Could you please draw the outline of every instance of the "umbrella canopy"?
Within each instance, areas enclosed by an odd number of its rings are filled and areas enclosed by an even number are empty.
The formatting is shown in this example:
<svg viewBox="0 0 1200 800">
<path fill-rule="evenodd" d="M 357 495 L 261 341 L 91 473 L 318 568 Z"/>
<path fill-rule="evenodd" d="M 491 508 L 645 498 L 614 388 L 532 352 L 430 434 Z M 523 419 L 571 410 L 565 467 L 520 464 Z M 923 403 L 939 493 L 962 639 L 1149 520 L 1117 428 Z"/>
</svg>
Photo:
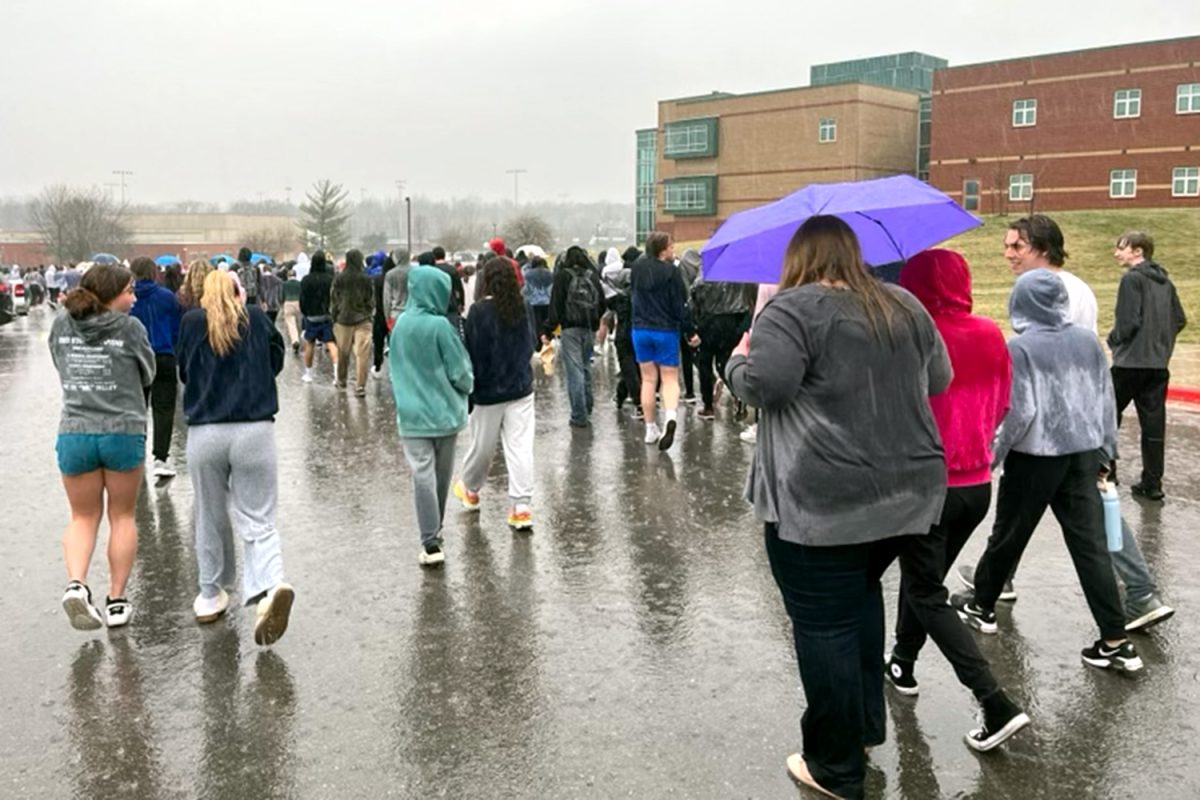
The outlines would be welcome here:
<svg viewBox="0 0 1200 800">
<path fill-rule="evenodd" d="M 262 253 L 256 252 L 251 255 L 251 264 L 257 264 L 263 262 L 272 265 L 274 264 L 274 260 L 272 256 Z"/>
<path fill-rule="evenodd" d="M 513 250 L 514 254 L 519 253 L 523 250 L 529 260 L 535 257 L 546 258 L 545 250 L 538 245 L 528 244 Z"/>
<path fill-rule="evenodd" d="M 810 217 L 821 214 L 837 215 L 853 229 L 859 240 L 865 262 L 874 266 L 904 260 L 920 251 L 982 223 L 945 194 L 910 176 L 904 175 L 858 182 L 809 185 L 776 201 L 732 215 L 702 248 L 703 279 L 713 281 L 779 283 L 786 248 L 799 225 Z"/>
<path fill-rule="evenodd" d="M 154 260 L 156 264 L 161 267 L 168 267 L 166 266 L 181 264 L 180 260 L 177 256 L 170 254 L 163 254 L 156 257 Z"/>
<path fill-rule="evenodd" d="M 93 264 L 119 264 L 120 260 L 115 255 L 107 253 L 96 253 L 91 260 Z"/>
<path fill-rule="evenodd" d="M 222 253 L 210 258 L 210 264 L 217 267 L 220 263 L 225 262 L 233 263 L 237 260 L 232 256 L 228 254 Z"/>
</svg>

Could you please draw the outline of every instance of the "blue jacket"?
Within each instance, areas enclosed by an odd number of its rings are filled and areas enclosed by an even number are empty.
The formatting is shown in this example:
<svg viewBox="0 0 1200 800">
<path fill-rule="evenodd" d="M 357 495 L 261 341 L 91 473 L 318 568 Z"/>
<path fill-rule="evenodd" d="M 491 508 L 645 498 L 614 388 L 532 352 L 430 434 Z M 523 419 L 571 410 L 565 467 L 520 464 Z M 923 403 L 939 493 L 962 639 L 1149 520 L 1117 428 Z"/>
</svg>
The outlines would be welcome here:
<svg viewBox="0 0 1200 800">
<path fill-rule="evenodd" d="M 242 422 L 272 421 L 279 410 L 275 378 L 284 366 L 285 345 L 281 334 L 258 305 L 248 305 L 248 321 L 241 327 L 241 337 L 230 352 L 223 356 L 216 355 L 208 341 L 206 312 L 201 308 L 190 310 L 182 319 L 178 353 L 179 378 L 184 384 L 183 408 L 188 425 Z"/>
<path fill-rule="evenodd" d="M 137 280 L 134 287 L 136 301 L 130 313 L 144 325 L 152 348 L 156 354 L 174 354 L 179 335 L 182 312 L 176 297 L 171 291 L 152 280 Z"/>
<path fill-rule="evenodd" d="M 524 318 L 511 326 L 501 322 L 494 300 L 484 299 L 473 304 L 465 320 L 465 342 L 471 361 L 474 378 L 473 401 L 480 406 L 501 404 L 526 397 L 534 392 L 531 359 L 536 347 L 532 310 L 526 305 Z"/>
</svg>

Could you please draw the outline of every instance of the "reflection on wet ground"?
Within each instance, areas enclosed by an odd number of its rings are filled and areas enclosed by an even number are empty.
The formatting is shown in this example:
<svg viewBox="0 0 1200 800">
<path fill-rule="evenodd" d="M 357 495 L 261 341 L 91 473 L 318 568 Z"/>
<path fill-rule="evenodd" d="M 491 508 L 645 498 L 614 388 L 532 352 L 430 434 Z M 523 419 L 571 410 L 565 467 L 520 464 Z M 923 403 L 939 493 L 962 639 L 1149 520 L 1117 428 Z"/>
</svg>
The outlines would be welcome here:
<svg viewBox="0 0 1200 800">
<path fill-rule="evenodd" d="M 130 592 L 137 614 L 127 630 L 84 635 L 67 627 L 57 603 L 63 583 L 59 538 L 67 509 L 52 457 L 59 395 L 46 345 L 48 321 L 37 316 L 0 329 L 0 377 L 3 522 L 0 526 L 0 617 L 9 623 L 0 643 L 6 676 L 0 696 L 0 796 L 49 798 L 448 797 L 796 797 L 782 763 L 798 744 L 802 700 L 787 623 L 761 549 L 760 528 L 739 497 L 750 453 L 728 416 L 706 424 L 685 411 L 678 443 L 665 455 L 641 444 L 641 427 L 610 405 L 612 357 L 598 356 L 596 422 L 590 431 L 569 429 L 561 374 L 538 377 L 536 531 L 515 536 L 506 526 L 504 461 L 498 456 L 479 515 L 448 511 L 446 569 L 421 572 L 406 467 L 397 442 L 387 380 L 372 382 L 365 402 L 333 390 L 323 363 L 317 384 L 303 385 L 291 356 L 279 386 L 280 520 L 287 574 L 299 590 L 293 625 L 280 645 L 267 651 L 253 645 L 249 610 L 235 606 L 225 620 L 201 629 L 193 621 L 192 498 L 179 430 L 174 450 L 182 474 L 162 487 L 147 484 L 138 504 L 140 555 Z M 1001 636 L 980 639 L 1002 682 L 1029 709 L 1035 725 L 1000 753 L 978 758 L 960 743 L 975 714 L 970 697 L 932 647 L 918 667 L 923 692 L 917 701 L 889 696 L 889 741 L 870 754 L 869 795 L 884 798 L 1200 797 L 1200 748 L 1192 734 L 1198 700 L 1198 616 L 1200 415 L 1172 407 L 1165 508 L 1122 501 L 1177 618 L 1138 642 L 1148 669 L 1134 681 L 1086 670 L 1077 657 L 1094 632 L 1056 525 L 1045 522 L 1020 568 L 1016 606 L 1000 608 Z M 1124 450 L 1137 464 L 1136 420 L 1121 433 Z M 990 519 L 967 547 L 967 560 L 981 551 Z M 895 572 L 888 576 L 889 619 L 894 619 Z M 91 582 L 102 586 L 107 568 L 97 559 Z"/>
</svg>

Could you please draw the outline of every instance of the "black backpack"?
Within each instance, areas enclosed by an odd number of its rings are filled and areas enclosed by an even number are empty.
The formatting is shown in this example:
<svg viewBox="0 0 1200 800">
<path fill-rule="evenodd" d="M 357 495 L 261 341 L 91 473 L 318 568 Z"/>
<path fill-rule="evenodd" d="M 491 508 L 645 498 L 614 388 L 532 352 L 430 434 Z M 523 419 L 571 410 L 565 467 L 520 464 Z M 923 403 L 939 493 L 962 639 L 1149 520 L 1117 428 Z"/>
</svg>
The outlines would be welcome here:
<svg viewBox="0 0 1200 800">
<path fill-rule="evenodd" d="M 567 267 L 569 278 L 566 295 L 565 310 L 566 323 L 573 326 L 592 326 L 598 321 L 600 300 L 599 292 L 588 269 L 579 267 Z"/>
</svg>

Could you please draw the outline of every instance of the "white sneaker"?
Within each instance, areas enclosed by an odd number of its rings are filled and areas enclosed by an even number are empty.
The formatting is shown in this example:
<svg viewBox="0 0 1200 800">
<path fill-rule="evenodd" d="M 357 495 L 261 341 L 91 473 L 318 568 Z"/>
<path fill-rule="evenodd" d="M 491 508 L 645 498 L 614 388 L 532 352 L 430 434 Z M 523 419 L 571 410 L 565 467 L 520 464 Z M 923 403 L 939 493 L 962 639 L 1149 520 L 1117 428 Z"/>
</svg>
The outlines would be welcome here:
<svg viewBox="0 0 1200 800">
<path fill-rule="evenodd" d="M 739 437 L 742 441 L 753 444 L 757 442 L 757 425 L 752 425 L 743 430 L 739 435 Z"/>
<path fill-rule="evenodd" d="M 295 594 L 293 587 L 286 583 L 280 583 L 268 592 L 266 596 L 258 602 L 254 635 L 255 642 L 260 645 L 270 645 L 282 637 L 286 631 Z"/>
<path fill-rule="evenodd" d="M 444 565 L 445 558 L 444 553 L 440 547 L 434 547 L 432 553 L 423 547 L 419 554 L 419 564 L 422 566 L 434 567 Z"/>
<path fill-rule="evenodd" d="M 651 422 L 646 424 L 646 431 L 644 441 L 647 444 L 654 444 L 658 442 L 661 436 L 661 433 L 656 423 Z"/>
<path fill-rule="evenodd" d="M 379 380 L 382 376 L 382 367 L 373 367 L 371 371 L 372 377 Z"/>
<path fill-rule="evenodd" d="M 108 628 L 114 628 L 126 625 L 132 617 L 133 611 L 131 604 L 127 599 L 123 598 L 106 598 L 106 620 Z"/>
<path fill-rule="evenodd" d="M 302 381 L 306 383 L 313 383 L 313 377 L 311 372 L 306 370 L 302 376 Z"/>
<path fill-rule="evenodd" d="M 71 625 L 78 630 L 95 630 L 101 628 L 103 623 L 100 612 L 92 602 L 90 590 L 87 586 L 77 581 L 71 581 L 66 588 L 62 600 L 62 605 Z"/>
<path fill-rule="evenodd" d="M 193 609 L 196 621 L 200 623 L 210 623 L 218 619 L 227 610 L 229 603 L 229 597 L 225 589 L 219 589 L 218 595 L 211 598 L 206 598 L 201 594 L 196 597 L 193 604 Z"/>
<path fill-rule="evenodd" d="M 153 473 L 154 477 L 174 477 L 177 473 L 169 461 L 161 460 L 154 460 Z"/>
</svg>

